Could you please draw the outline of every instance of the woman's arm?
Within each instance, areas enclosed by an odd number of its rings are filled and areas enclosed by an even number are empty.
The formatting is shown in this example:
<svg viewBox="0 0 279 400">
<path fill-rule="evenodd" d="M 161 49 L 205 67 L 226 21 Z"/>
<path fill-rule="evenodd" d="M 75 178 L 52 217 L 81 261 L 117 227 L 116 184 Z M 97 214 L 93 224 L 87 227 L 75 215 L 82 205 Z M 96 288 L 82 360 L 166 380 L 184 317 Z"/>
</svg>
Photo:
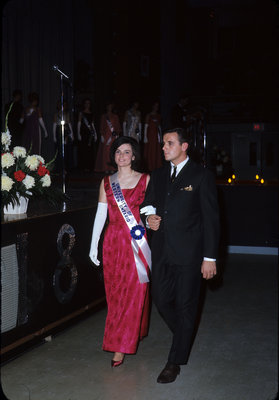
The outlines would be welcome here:
<svg viewBox="0 0 279 400">
<path fill-rule="evenodd" d="M 102 179 L 100 186 L 99 193 L 99 197 L 98 201 L 103 203 L 107 203 L 107 199 L 104 187 L 104 179 Z"/>
<path fill-rule="evenodd" d="M 100 262 L 97 257 L 98 257 L 98 245 L 100 237 L 101 234 L 107 217 L 107 200 L 105 191 L 104 186 L 104 181 L 103 179 L 100 186 L 99 195 L 99 200 L 97 209 L 95 217 L 92 235 L 91 241 L 91 245 L 89 255 L 90 259 L 92 260 L 94 264 L 98 265 L 101 263 Z"/>
</svg>

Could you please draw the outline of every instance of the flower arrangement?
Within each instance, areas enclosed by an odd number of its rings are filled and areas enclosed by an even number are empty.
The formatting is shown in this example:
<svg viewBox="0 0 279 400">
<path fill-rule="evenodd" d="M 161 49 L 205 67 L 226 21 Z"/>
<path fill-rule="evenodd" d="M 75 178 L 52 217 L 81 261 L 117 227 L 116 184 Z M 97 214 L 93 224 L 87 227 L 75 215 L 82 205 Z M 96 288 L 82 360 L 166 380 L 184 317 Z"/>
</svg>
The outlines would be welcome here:
<svg viewBox="0 0 279 400">
<path fill-rule="evenodd" d="M 10 152 L 11 136 L 7 126 L 8 111 L 6 118 L 5 132 L 1 132 L 1 165 L 2 169 L 1 184 L 1 192 L 2 196 L 1 207 L 2 209 L 10 203 L 14 206 L 15 204 L 19 204 L 19 197 L 23 197 L 28 199 L 32 196 L 43 197 L 50 201 L 55 202 L 59 199 L 63 198 L 63 194 L 59 189 L 51 187 L 51 179 L 50 172 L 54 164 L 55 157 L 48 163 L 45 162 L 44 158 L 39 155 L 33 154 L 29 155 L 31 148 L 28 153 L 25 148 L 20 146 L 16 146 Z"/>
</svg>

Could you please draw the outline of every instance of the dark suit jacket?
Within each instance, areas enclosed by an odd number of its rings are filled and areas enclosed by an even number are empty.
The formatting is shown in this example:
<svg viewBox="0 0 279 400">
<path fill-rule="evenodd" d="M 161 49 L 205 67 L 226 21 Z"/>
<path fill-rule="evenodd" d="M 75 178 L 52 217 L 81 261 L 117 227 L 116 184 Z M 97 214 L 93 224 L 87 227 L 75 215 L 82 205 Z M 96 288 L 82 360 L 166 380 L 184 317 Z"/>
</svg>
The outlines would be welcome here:
<svg viewBox="0 0 279 400">
<path fill-rule="evenodd" d="M 180 265 L 194 265 L 201 264 L 203 257 L 217 258 L 219 234 L 219 215 L 215 179 L 213 173 L 199 165 L 190 159 L 179 173 L 174 183 L 170 183 L 170 163 L 159 169 L 153 171 L 146 193 L 145 199 L 141 207 L 149 205 L 156 207 L 156 214 L 163 217 L 158 231 L 153 231 L 151 240 L 152 260 L 154 264 L 162 258 L 162 253 L 166 253 L 170 262 Z"/>
</svg>

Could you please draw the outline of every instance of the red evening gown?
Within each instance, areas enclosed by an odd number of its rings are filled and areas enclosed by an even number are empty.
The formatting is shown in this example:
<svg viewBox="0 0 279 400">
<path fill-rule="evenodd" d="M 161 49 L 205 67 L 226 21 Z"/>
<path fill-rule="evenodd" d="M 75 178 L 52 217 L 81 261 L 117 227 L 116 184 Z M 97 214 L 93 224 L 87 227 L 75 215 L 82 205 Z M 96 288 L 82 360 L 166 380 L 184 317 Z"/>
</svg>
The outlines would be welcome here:
<svg viewBox="0 0 279 400">
<path fill-rule="evenodd" d="M 120 352 L 128 354 L 132 354 L 136 353 L 139 340 L 148 334 L 149 315 L 149 284 L 139 282 L 131 244 L 131 237 L 129 229 L 120 212 L 113 195 L 108 176 L 104 177 L 104 185 L 108 203 L 109 223 L 104 237 L 103 248 L 103 266 L 105 287 L 108 311 L 106 320 L 103 344 L 103 351 Z M 145 193 L 147 175 L 143 174 L 136 186 L 132 189 L 122 189 L 123 194 L 130 209 L 139 223 L 140 218 L 139 207 L 143 201 Z M 147 269 L 147 265 L 141 253 L 140 255 Z"/>
<path fill-rule="evenodd" d="M 145 163 L 147 170 L 151 172 L 151 171 L 162 166 L 162 146 L 158 139 L 158 135 L 160 134 L 159 129 L 161 118 L 159 114 L 150 114 L 147 122 L 148 126 L 147 131 L 147 136 L 148 142 L 144 146 L 144 157 Z"/>
<path fill-rule="evenodd" d="M 108 114 L 104 114 L 101 116 L 100 129 L 100 133 L 104 138 L 104 143 L 100 142 L 97 154 L 95 168 L 95 172 L 102 172 L 111 170 L 111 171 L 116 169 L 110 165 L 110 149 L 111 145 L 116 137 L 112 135 L 112 133 L 106 119 Z M 121 130 L 119 118 L 116 114 L 110 114 L 110 121 L 112 125 L 115 132 L 119 135 Z M 110 138 L 111 140 L 108 146 L 107 143 Z"/>
</svg>

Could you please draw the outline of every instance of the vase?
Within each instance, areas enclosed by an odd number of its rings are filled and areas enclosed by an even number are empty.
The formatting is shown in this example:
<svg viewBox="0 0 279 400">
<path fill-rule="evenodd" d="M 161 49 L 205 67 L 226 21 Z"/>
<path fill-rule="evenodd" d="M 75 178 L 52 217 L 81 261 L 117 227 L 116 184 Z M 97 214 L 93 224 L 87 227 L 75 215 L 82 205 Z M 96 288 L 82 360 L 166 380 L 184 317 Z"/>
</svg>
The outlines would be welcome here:
<svg viewBox="0 0 279 400">
<path fill-rule="evenodd" d="M 21 196 L 18 197 L 19 203 L 20 204 L 15 203 L 14 205 L 11 203 L 4 207 L 4 214 L 25 214 L 27 210 L 28 204 L 29 199 Z"/>
</svg>

